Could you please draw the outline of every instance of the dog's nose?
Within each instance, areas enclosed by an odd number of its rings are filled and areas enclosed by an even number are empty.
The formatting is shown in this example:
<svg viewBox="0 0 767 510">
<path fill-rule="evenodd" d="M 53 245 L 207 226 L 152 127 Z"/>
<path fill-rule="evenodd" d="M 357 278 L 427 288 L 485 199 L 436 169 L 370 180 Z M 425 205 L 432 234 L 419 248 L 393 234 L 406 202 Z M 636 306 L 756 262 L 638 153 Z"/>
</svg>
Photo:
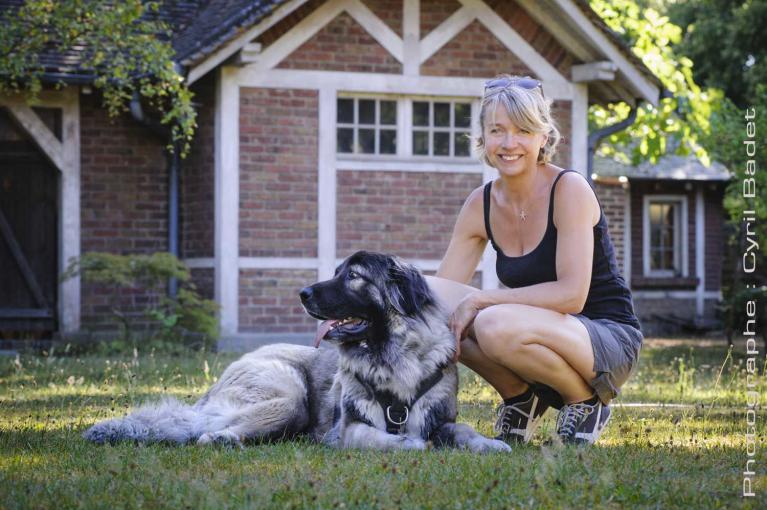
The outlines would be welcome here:
<svg viewBox="0 0 767 510">
<path fill-rule="evenodd" d="M 306 287 L 300 291 L 300 297 L 303 302 L 307 301 L 308 300 L 312 297 L 313 292 L 311 287 Z"/>
</svg>

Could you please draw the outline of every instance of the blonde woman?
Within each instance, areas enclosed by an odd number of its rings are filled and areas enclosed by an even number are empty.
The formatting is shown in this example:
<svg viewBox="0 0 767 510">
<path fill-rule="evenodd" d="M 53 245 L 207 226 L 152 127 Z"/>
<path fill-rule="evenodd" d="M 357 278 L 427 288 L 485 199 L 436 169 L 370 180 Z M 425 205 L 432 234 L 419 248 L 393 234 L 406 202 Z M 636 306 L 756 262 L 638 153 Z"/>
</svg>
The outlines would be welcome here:
<svg viewBox="0 0 767 510">
<path fill-rule="evenodd" d="M 516 442 L 528 442 L 548 407 L 560 407 L 556 432 L 565 443 L 595 443 L 610 418 L 609 403 L 634 368 L 643 339 L 627 285 L 619 273 L 604 214 L 591 187 L 581 174 L 550 164 L 561 136 L 551 117 L 551 103 L 544 97 L 540 81 L 531 78 L 502 75 L 486 83 L 480 116 L 482 132 L 475 145 L 483 161 L 498 170 L 498 178 L 471 192 L 458 216 L 449 246 L 437 273 L 428 283 L 451 312 L 451 327 L 456 337 L 458 359 L 489 382 L 502 396 L 496 428 L 500 438 Z M 465 285 L 473 276 L 488 240 L 497 252 L 497 275 L 504 288 L 484 291 Z"/>
</svg>

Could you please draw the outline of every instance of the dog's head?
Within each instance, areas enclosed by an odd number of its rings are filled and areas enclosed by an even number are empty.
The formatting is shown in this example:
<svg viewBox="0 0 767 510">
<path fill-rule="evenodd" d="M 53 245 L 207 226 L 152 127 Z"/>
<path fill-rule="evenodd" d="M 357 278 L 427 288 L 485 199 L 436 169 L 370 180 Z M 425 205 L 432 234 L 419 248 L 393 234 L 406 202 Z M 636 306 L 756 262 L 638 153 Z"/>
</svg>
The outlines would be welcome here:
<svg viewBox="0 0 767 510">
<path fill-rule="evenodd" d="M 322 339 L 341 344 L 364 342 L 387 341 L 389 328 L 396 319 L 423 319 L 423 312 L 426 307 L 434 305 L 435 301 L 425 280 L 416 268 L 392 256 L 370 252 L 360 251 L 347 258 L 337 269 L 333 278 L 301 289 L 300 295 L 303 306 L 312 317 L 323 321 L 316 340 L 317 346 Z"/>
</svg>

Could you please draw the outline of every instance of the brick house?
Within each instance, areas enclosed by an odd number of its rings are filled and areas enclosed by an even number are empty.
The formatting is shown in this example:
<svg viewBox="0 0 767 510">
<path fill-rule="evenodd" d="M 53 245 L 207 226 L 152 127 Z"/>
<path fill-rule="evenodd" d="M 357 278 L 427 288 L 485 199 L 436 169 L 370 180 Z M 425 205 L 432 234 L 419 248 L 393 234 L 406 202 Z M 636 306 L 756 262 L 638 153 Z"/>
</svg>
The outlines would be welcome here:
<svg viewBox="0 0 767 510">
<path fill-rule="evenodd" d="M 317 325 L 301 309 L 296 293 L 304 284 L 329 277 L 340 260 L 358 249 L 392 252 L 433 273 L 446 249 L 455 218 L 468 192 L 496 174 L 472 157 L 467 135 L 476 134 L 479 97 L 485 80 L 502 71 L 541 78 L 565 140 L 554 163 L 587 173 L 587 109 L 590 104 L 657 102 L 663 86 L 582 0 L 553 0 L 542 3 L 529 0 L 270 0 L 247 2 L 212 0 L 176 3 L 166 14 L 174 26 L 174 45 L 198 105 L 198 130 L 191 154 L 180 165 L 180 255 L 192 269 L 197 285 L 220 303 L 224 346 L 236 348 L 274 339 L 307 341 Z M 0 330 L 46 328 L 63 334 L 108 328 L 109 301 L 103 291 L 74 279 L 59 284 L 57 277 L 69 258 L 90 251 L 138 253 L 168 250 L 168 175 L 162 142 L 129 115 L 110 121 L 87 86 L 73 84 L 62 91 L 45 92 L 35 109 L 12 97 L 0 99 L 0 206 L 45 182 L 47 196 L 5 213 L 20 250 L 0 254 L 3 267 L 17 267 L 18 252 L 26 255 L 29 271 L 5 272 L 2 295 Z M 624 264 L 626 248 L 636 255 L 634 208 L 626 215 L 626 203 L 642 203 L 640 183 L 629 192 L 606 177 L 595 182 L 614 231 L 621 264 L 637 277 L 636 263 Z M 496 287 L 493 252 L 488 250 L 473 281 L 484 288 Z M 24 218 L 42 214 L 49 218 L 50 233 L 24 238 Z M 699 213 L 694 201 L 686 200 L 689 221 Z M 138 304 L 149 297 L 136 293 L 120 297 Z M 714 192 L 704 215 L 716 215 Z M 713 275 L 706 279 L 706 291 L 715 292 Z M 29 275 L 42 282 L 30 292 Z"/>
</svg>

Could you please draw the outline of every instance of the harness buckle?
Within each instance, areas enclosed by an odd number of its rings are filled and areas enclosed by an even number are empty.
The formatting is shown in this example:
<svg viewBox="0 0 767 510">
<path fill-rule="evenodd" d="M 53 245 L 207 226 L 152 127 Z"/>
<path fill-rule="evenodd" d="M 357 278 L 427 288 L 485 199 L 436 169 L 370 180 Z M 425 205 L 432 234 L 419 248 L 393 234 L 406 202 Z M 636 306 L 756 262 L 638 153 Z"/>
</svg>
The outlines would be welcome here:
<svg viewBox="0 0 767 510">
<path fill-rule="evenodd" d="M 403 425 L 408 421 L 409 415 L 409 410 L 407 406 L 403 406 L 405 411 L 404 415 L 404 419 L 402 421 L 398 421 L 394 420 L 391 416 L 391 411 L 392 405 L 386 407 L 386 416 L 388 421 L 393 424 L 399 426 Z"/>
</svg>

